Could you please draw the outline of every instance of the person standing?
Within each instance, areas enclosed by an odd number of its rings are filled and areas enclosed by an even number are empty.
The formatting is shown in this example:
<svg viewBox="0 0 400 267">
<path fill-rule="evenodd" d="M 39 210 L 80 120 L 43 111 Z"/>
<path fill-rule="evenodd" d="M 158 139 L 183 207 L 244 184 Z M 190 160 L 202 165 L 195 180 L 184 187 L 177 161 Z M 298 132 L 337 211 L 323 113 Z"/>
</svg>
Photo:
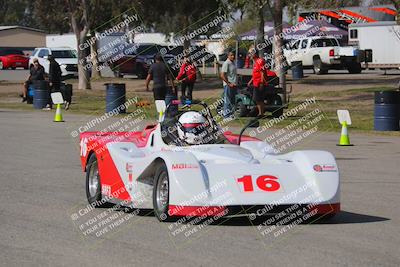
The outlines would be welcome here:
<svg viewBox="0 0 400 267">
<path fill-rule="evenodd" d="M 264 59 L 258 56 L 258 51 L 254 49 L 250 52 L 253 60 L 253 66 L 252 77 L 248 84 L 249 88 L 253 84 L 253 99 L 256 103 L 258 111 L 257 117 L 263 117 L 265 110 L 265 102 L 264 104 L 266 86 L 268 85 L 267 78 L 267 72 L 266 63 Z"/>
<path fill-rule="evenodd" d="M 223 80 L 224 96 L 223 114 L 224 118 L 228 118 L 234 115 L 233 114 L 235 103 L 235 97 L 237 93 L 237 70 L 234 62 L 235 58 L 235 54 L 229 51 L 227 60 L 223 64 L 221 69 L 220 78 Z"/>
<path fill-rule="evenodd" d="M 145 84 L 146 88 L 146 91 L 149 91 L 149 84 L 152 79 L 153 81 L 153 92 L 154 100 L 165 100 L 168 88 L 167 89 L 168 81 L 170 81 L 171 87 L 173 92 L 171 92 L 176 94 L 175 86 L 172 79 L 167 67 L 163 61 L 162 56 L 158 53 L 155 57 L 155 63 L 152 64 L 149 69 Z"/>
<path fill-rule="evenodd" d="M 49 83 L 49 89 L 50 87 L 49 94 L 53 92 L 60 92 L 61 78 L 62 74 L 59 63 L 56 61 L 52 55 L 49 55 L 48 58 L 50 64 L 49 65 L 49 77 L 48 75 Z M 50 110 L 52 106 L 51 98 L 49 95 L 49 102 L 45 108 L 46 110 Z"/>
<path fill-rule="evenodd" d="M 22 102 L 23 102 L 27 101 L 28 87 L 35 81 L 40 80 L 44 80 L 45 78 L 45 71 L 43 66 L 41 65 L 40 64 L 37 58 L 34 58 L 33 61 L 33 65 L 30 69 L 30 74 L 27 81 L 24 82 L 24 87 L 22 95 Z"/>
<path fill-rule="evenodd" d="M 181 100 L 183 101 L 186 99 L 192 101 L 192 94 L 194 86 L 196 79 L 196 74 L 197 70 L 195 65 L 192 63 L 188 57 L 184 57 L 184 60 L 179 72 L 178 76 L 176 78 L 177 81 L 181 81 Z M 187 89 L 187 96 L 186 93 L 186 87 Z"/>
</svg>

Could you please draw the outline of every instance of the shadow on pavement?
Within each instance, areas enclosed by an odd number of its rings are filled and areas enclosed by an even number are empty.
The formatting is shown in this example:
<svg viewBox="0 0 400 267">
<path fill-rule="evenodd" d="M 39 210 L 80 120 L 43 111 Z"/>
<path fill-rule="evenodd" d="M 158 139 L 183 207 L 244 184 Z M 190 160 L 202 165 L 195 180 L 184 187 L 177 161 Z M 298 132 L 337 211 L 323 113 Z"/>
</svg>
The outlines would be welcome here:
<svg viewBox="0 0 400 267">
<path fill-rule="evenodd" d="M 329 215 L 324 216 L 327 218 L 321 217 L 317 220 L 314 219 L 307 221 L 300 225 L 321 224 L 344 224 L 365 223 L 369 223 L 385 221 L 390 220 L 389 218 L 382 217 L 363 214 L 354 213 L 352 212 L 342 211 L 332 218 L 328 218 Z M 246 216 L 240 216 L 242 217 L 225 218 L 211 225 L 236 226 L 254 226 L 262 224 L 270 217 L 259 217 L 253 220 Z M 274 225 L 274 223 L 266 225 Z M 286 225 L 290 224 L 290 222 L 287 224 L 281 224 Z"/>
</svg>

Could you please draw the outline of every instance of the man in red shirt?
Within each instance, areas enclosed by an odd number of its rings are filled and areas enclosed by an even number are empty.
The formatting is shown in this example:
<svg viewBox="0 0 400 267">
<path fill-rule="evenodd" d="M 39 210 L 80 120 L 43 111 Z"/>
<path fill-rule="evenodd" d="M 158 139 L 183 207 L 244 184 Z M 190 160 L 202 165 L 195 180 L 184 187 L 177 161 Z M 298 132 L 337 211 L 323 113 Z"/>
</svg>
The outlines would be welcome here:
<svg viewBox="0 0 400 267">
<path fill-rule="evenodd" d="M 266 63 L 264 59 L 258 56 L 258 52 L 254 48 L 250 53 L 253 59 L 253 66 L 252 79 L 248 82 L 248 86 L 253 85 L 253 99 L 256 103 L 258 111 L 258 116 L 260 117 L 264 115 L 265 105 L 264 103 L 266 86 L 268 85 L 266 72 L 267 73 Z"/>
<path fill-rule="evenodd" d="M 182 82 L 181 87 L 182 97 L 181 95 L 182 100 L 188 99 L 188 100 L 192 101 L 192 93 L 195 81 L 196 81 L 196 74 L 197 70 L 195 65 L 192 63 L 188 57 L 184 57 L 184 61 L 180 69 L 180 71 L 177 77 L 176 78 L 177 81 L 181 81 Z M 187 88 L 187 96 L 186 93 L 186 86 Z"/>
</svg>

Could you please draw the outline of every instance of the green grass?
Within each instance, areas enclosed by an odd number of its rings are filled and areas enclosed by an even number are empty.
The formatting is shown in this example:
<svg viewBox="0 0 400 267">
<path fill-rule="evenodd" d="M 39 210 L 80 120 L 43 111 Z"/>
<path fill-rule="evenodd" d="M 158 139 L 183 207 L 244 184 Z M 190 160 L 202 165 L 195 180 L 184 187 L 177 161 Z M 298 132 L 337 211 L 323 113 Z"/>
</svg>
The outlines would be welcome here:
<svg viewBox="0 0 400 267">
<path fill-rule="evenodd" d="M 339 91 L 329 91 L 301 94 L 292 96 L 288 109 L 283 110 L 286 112 L 304 102 L 308 98 L 316 96 L 316 104 L 311 105 L 306 109 L 301 111 L 294 117 L 290 116 L 273 126 L 273 128 L 283 128 L 295 122 L 305 115 L 317 108 L 321 110 L 324 118 L 317 123 L 319 131 L 332 131 L 336 132 L 340 131 L 341 126 L 338 122 L 336 113 L 337 109 L 349 109 L 353 123 L 350 127 L 351 131 L 367 133 L 379 133 L 379 134 L 400 136 L 400 132 L 377 132 L 373 131 L 373 110 L 374 106 L 373 95 L 373 91 L 396 89 L 389 87 L 375 87 L 373 88 L 362 88 Z M 95 90 L 91 91 L 74 91 L 73 102 L 69 111 L 66 112 L 90 115 L 102 115 L 105 111 L 105 91 L 100 91 Z M 0 108 L 27 110 L 33 110 L 32 106 L 22 102 L 11 93 L 0 93 Z M 141 100 L 146 100 L 153 104 L 149 106 L 141 107 L 149 120 L 154 120 L 157 116 L 153 100 L 149 98 L 138 99 Z M 242 126 L 248 122 L 251 118 L 240 118 L 228 124 L 232 126 Z M 269 117 L 260 121 L 260 125 L 264 125 L 274 118 Z M 204 100 L 208 105 L 215 102 L 218 98 L 211 98 Z M 132 105 L 127 108 L 128 113 L 133 111 L 139 107 Z M 127 99 L 137 97 L 131 91 L 127 95 Z M 333 98 L 331 97 L 338 97 L 339 99 Z M 213 111 L 214 115 L 217 112 Z"/>
</svg>

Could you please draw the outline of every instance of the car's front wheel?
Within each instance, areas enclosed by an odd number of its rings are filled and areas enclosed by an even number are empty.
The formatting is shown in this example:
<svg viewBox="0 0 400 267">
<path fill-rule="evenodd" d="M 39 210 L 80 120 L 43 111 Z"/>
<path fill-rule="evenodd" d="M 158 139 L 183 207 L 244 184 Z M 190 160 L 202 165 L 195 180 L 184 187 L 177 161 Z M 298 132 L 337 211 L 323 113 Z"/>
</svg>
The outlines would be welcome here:
<svg viewBox="0 0 400 267">
<path fill-rule="evenodd" d="M 159 164 L 156 170 L 154 178 L 153 195 L 153 203 L 154 211 L 155 215 L 159 221 L 169 221 L 171 218 L 168 213 L 169 205 L 169 192 L 170 192 L 168 171 L 166 165 L 163 163 Z"/>
<path fill-rule="evenodd" d="M 96 155 L 93 153 L 90 157 L 87 164 L 86 169 L 86 192 L 88 203 L 95 206 L 93 207 L 100 207 L 104 205 L 105 204 L 102 198 L 101 189 L 101 181 L 98 167 L 98 163 Z"/>
</svg>

